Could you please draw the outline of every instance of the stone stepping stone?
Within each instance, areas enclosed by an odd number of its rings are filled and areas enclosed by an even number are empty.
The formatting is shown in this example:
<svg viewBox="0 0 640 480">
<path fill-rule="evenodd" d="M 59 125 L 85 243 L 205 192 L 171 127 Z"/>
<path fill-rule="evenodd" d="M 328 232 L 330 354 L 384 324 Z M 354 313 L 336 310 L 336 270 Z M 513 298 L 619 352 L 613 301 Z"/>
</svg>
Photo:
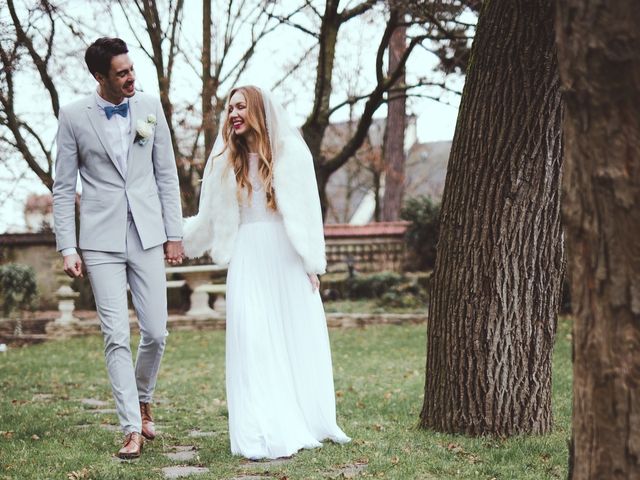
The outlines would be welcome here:
<svg viewBox="0 0 640 480">
<path fill-rule="evenodd" d="M 121 432 L 121 428 L 119 426 L 110 424 L 100 424 L 100 428 L 101 428 L 108 431 L 117 432 Z"/>
<path fill-rule="evenodd" d="M 267 459 L 256 461 L 249 461 L 246 465 L 252 468 L 267 468 L 280 466 L 291 462 L 294 458 L 279 458 L 275 459 Z"/>
<path fill-rule="evenodd" d="M 102 429 L 109 431 L 117 432 L 121 431 L 120 427 L 116 426 L 117 425 L 105 424 L 98 424 L 100 425 L 92 424 L 78 424 L 80 425 L 75 425 L 73 428 L 84 430 L 90 429 L 96 427 L 96 426 Z"/>
<path fill-rule="evenodd" d="M 91 409 L 90 412 L 96 414 L 117 414 L 116 409 Z"/>
<path fill-rule="evenodd" d="M 37 402 L 53 400 L 54 396 L 53 394 L 41 393 L 37 393 L 33 395 L 32 400 L 32 401 Z"/>
<path fill-rule="evenodd" d="M 228 480 L 272 480 L 273 478 L 274 477 L 269 477 L 250 475 L 246 475 L 244 476 L 234 477 Z"/>
<path fill-rule="evenodd" d="M 353 464 L 348 465 L 344 465 L 343 467 L 333 470 L 330 478 L 335 479 L 351 479 L 355 478 L 365 471 L 368 465 L 367 463 L 358 462 Z"/>
<path fill-rule="evenodd" d="M 209 469 L 205 467 L 191 466 L 173 466 L 161 468 L 165 478 L 169 479 L 173 479 L 191 476 L 191 475 L 195 475 L 207 473 Z"/>
<path fill-rule="evenodd" d="M 210 437 L 215 436 L 223 432 L 205 431 L 196 430 L 192 430 L 189 432 L 189 436 L 192 437 L 198 438 L 205 437 Z"/>
<path fill-rule="evenodd" d="M 86 405 L 93 408 L 104 407 L 108 406 L 109 402 L 97 399 L 91 398 L 84 398 L 79 401 L 84 405 Z"/>
<path fill-rule="evenodd" d="M 189 461 L 195 458 L 198 454 L 197 450 L 195 446 L 176 446 L 171 448 L 176 451 L 168 453 L 165 453 L 164 456 L 174 461 L 180 461 L 184 462 Z"/>
</svg>

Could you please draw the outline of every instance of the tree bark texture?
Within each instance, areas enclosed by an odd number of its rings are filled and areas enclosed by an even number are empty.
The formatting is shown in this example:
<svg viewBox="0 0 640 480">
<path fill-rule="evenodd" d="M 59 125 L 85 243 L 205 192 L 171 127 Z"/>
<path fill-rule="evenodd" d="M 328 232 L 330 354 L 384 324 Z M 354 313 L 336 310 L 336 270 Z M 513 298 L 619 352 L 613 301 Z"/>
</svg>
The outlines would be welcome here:
<svg viewBox="0 0 640 480">
<path fill-rule="evenodd" d="M 574 375 L 572 479 L 640 479 L 640 114 L 640 11 L 636 1 L 568 0 L 557 3 L 557 41 L 563 90 L 566 104 L 564 127 L 566 166 L 563 193 L 563 211 L 570 255 L 569 262 L 574 318 Z"/>
<path fill-rule="evenodd" d="M 385 175 L 384 192 L 382 202 L 381 217 L 382 221 L 395 221 L 400 219 L 405 180 L 405 159 L 404 144 L 406 121 L 406 95 L 404 91 L 396 94 L 389 93 L 388 106 L 388 113 L 385 131 L 384 149 Z M 401 26 L 394 31 L 391 37 L 389 45 L 389 71 L 392 72 L 399 67 L 400 60 L 406 48 L 406 27 Z M 405 84 L 404 67 L 403 72 L 395 85 L 400 86 Z M 393 10 L 392 14 L 403 18 L 399 12 Z"/>
<path fill-rule="evenodd" d="M 211 33 L 212 25 L 212 15 L 211 0 L 203 0 L 203 20 L 202 24 L 203 30 L 203 42 L 201 62 L 202 66 L 202 108 L 203 122 L 202 126 L 204 137 L 204 158 L 208 158 L 214 144 L 216 133 L 214 125 L 217 123 L 214 117 L 213 100 L 216 86 L 212 77 L 212 49 L 211 51 L 212 37 Z"/>
<path fill-rule="evenodd" d="M 521 433 L 545 433 L 552 429 L 551 390 L 551 364 L 564 264 L 564 255 L 560 215 L 562 109 L 554 41 L 554 12 L 552 0 L 487 1 L 480 16 L 451 152 L 442 205 L 440 232 L 429 313 L 425 393 L 420 426 L 446 432 L 508 436 Z"/>
</svg>

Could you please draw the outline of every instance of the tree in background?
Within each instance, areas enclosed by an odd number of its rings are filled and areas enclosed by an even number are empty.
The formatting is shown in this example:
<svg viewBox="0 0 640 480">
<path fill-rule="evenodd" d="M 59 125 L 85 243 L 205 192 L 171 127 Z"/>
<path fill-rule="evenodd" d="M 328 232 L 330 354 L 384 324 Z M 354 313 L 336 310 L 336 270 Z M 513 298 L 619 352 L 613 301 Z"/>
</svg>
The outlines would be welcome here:
<svg viewBox="0 0 640 480">
<path fill-rule="evenodd" d="M 406 95 L 403 91 L 388 96 L 387 105 L 388 110 L 384 142 L 384 191 L 382 203 L 381 216 L 381 221 L 394 221 L 399 219 L 404 190 L 405 176 L 405 153 L 404 146 L 406 123 Z M 399 26 L 391 36 L 388 51 L 388 69 L 392 72 L 397 69 L 406 48 L 406 26 Z M 394 87 L 402 87 L 406 83 L 405 69 L 403 68 Z M 391 8 L 390 17 L 397 17 L 401 20 L 404 16 L 401 10 Z"/>
<path fill-rule="evenodd" d="M 60 105 L 60 90 L 67 92 L 79 87 L 77 71 L 86 76 L 87 85 L 91 80 L 82 62 L 85 47 L 99 36 L 119 35 L 128 40 L 130 48 L 138 46 L 155 67 L 163 109 L 169 124 L 178 170 L 185 214 L 192 214 L 197 206 L 199 179 L 218 127 L 218 121 L 228 90 L 245 70 L 257 48 L 258 43 L 281 24 L 268 16 L 268 9 L 273 7 L 273 2 L 255 2 L 243 8 L 235 2 L 225 3 L 203 0 L 203 33 L 202 44 L 205 48 L 186 45 L 183 34 L 185 0 L 177 0 L 162 4 L 149 0 L 135 0 L 131 2 L 96 2 L 90 5 L 97 17 L 106 19 L 102 23 L 88 22 L 72 6 L 43 0 L 27 5 L 7 0 L 9 22 L 0 24 L 0 147 L 10 153 L 2 158 L 5 163 L 17 153 L 48 189 L 52 189 L 53 155 L 51 137 L 55 130 L 49 119 L 57 117 Z M 34 122 L 33 111 L 24 111 L 25 91 L 21 86 L 30 70 L 36 75 L 28 75 L 28 82 L 38 82 L 37 87 L 45 97 L 50 112 L 37 111 L 44 121 Z M 200 79 L 200 85 L 192 89 L 192 100 L 175 102 L 172 98 L 177 70 Z M 211 28 L 213 14 L 219 18 L 216 29 Z M 252 25 L 247 30 L 239 31 L 244 24 Z M 117 14 L 127 21 L 122 22 Z"/>
<path fill-rule="evenodd" d="M 604 2 L 593 0 L 569 0 L 557 3 L 557 43 L 566 110 L 564 125 L 565 165 L 563 208 L 569 251 L 569 267 L 574 318 L 573 347 L 574 357 L 572 479 L 631 479 L 640 477 L 640 354 L 640 129 L 640 11 L 635 1 Z"/>
<path fill-rule="evenodd" d="M 424 428 L 475 435 L 491 434 L 505 436 L 523 433 L 544 433 L 552 429 L 551 392 L 551 362 L 563 274 L 564 254 L 560 220 L 561 126 L 562 110 L 554 41 L 554 10 L 552 0 L 486 2 L 479 19 L 454 137 L 440 215 L 440 231 L 429 311 L 425 392 L 420 424 Z"/>
<path fill-rule="evenodd" d="M 181 33 L 184 22 L 184 0 L 170 1 L 162 11 L 154 0 L 117 1 L 128 23 L 129 31 L 155 66 L 163 109 L 169 125 L 177 163 L 184 214 L 189 215 L 196 213 L 199 194 L 199 183 L 206 159 L 211 151 L 217 133 L 220 116 L 228 93 L 244 72 L 255 52 L 259 42 L 280 25 L 269 16 L 275 2 L 223 2 L 219 0 L 202 0 L 202 45 L 195 51 L 190 50 L 184 43 Z M 176 61 L 179 56 L 185 66 L 200 78 L 200 89 L 194 89 L 198 97 L 190 104 L 180 106 L 179 112 L 171 99 Z M 176 129 L 185 130 L 185 126 L 192 135 L 176 135 Z M 244 25 L 251 25 L 247 36 L 239 34 Z M 213 29 L 214 15 L 221 27 Z M 112 2 L 106 1 L 106 10 L 110 9 Z M 141 31 L 147 34 L 143 37 L 137 34 Z"/>
<path fill-rule="evenodd" d="M 18 109 L 18 97 L 22 92 L 20 81 L 16 77 L 25 64 L 31 64 L 46 93 L 49 112 L 57 118 L 60 106 L 59 94 L 54 79 L 54 40 L 56 28 L 56 11 L 49 2 L 44 1 L 37 7 L 30 11 L 26 21 L 20 18 L 16 10 L 14 0 L 7 0 L 8 12 L 13 26 L 0 25 L 0 106 L 0 127 L 0 143 L 8 150 L 19 154 L 31 170 L 50 191 L 53 186 L 53 155 L 51 145 L 35 125 L 31 125 L 21 114 Z M 38 35 L 33 34 L 37 24 Z"/>
<path fill-rule="evenodd" d="M 316 8 L 311 7 L 320 24 L 318 30 L 311 30 L 294 22 L 294 16 L 289 16 L 286 23 L 303 31 L 317 39 L 317 57 L 313 106 L 302 127 L 302 132 L 314 158 L 323 216 L 329 207 L 326 188 L 330 176 L 352 158 L 365 140 L 375 112 L 391 97 L 416 95 L 429 96 L 424 93 L 413 93 L 416 88 L 434 87 L 444 90 L 450 90 L 446 82 L 422 76 L 411 84 L 398 84 L 413 51 L 419 47 L 434 54 L 446 63 L 440 70 L 446 74 L 454 70 L 459 61 L 462 45 L 467 45 L 473 26 L 460 21 L 459 17 L 466 11 L 475 11 L 477 2 L 454 1 L 405 2 L 366 0 L 352 7 L 339 10 L 339 0 L 326 0 L 323 14 Z M 385 26 L 377 46 L 375 66 L 375 83 L 370 90 L 337 102 L 333 101 L 336 48 L 340 29 L 354 18 L 375 10 L 382 10 L 386 17 Z M 322 143 L 330 123 L 330 117 L 342 108 L 364 103 L 350 137 L 336 154 L 327 155 L 322 148 Z M 407 36 L 407 45 L 394 67 L 385 72 L 384 59 L 394 33 L 399 29 L 406 29 L 412 33 Z M 407 13 L 407 18 L 396 13 L 396 3 L 402 4 Z"/>
<path fill-rule="evenodd" d="M 77 71 L 87 72 L 81 61 L 84 48 L 98 36 L 119 35 L 149 58 L 155 70 L 164 111 L 170 127 L 178 170 L 185 214 L 192 214 L 197 207 L 198 187 L 205 160 L 218 128 L 218 121 L 228 89 L 237 83 L 265 37 L 284 24 L 312 39 L 311 46 L 289 62 L 289 67 L 273 87 L 285 85 L 294 71 L 309 69 L 314 87 L 295 92 L 296 96 L 311 94 L 312 106 L 301 129 L 314 155 L 323 210 L 327 209 L 326 185 L 330 176 L 350 159 L 364 142 L 375 112 L 395 95 L 438 97 L 422 89 L 453 91 L 446 82 L 449 69 L 458 63 L 474 27 L 458 19 L 463 12 L 474 10 L 476 2 L 458 0 L 448 1 L 407 2 L 407 21 L 388 12 L 396 5 L 393 1 L 367 0 L 341 7 L 338 0 L 316 1 L 302 0 L 294 5 L 256 0 L 247 2 L 227 2 L 204 0 L 202 4 L 202 41 L 195 45 L 185 40 L 185 9 L 188 2 L 173 0 L 165 3 L 143 0 L 90 3 L 90 9 L 73 9 L 71 4 L 57 4 L 48 0 L 34 1 L 26 4 L 8 0 L 9 14 L 6 22 L 0 22 L 0 149 L 11 153 L 2 159 L 5 166 L 19 155 L 48 189 L 52 188 L 52 139 L 59 106 L 60 88 L 66 95 L 78 88 Z M 335 91 L 336 73 L 336 48 L 339 34 L 349 22 L 367 15 L 366 26 L 380 32 L 373 69 L 361 71 L 361 76 L 374 80 L 361 89 L 352 91 L 346 97 Z M 339 151 L 327 156 L 321 146 L 332 116 L 343 108 L 352 108 L 355 117 L 353 132 Z M 412 52 L 419 49 L 430 52 L 440 59 L 444 76 L 418 78 L 406 85 L 397 84 Z M 50 112 L 24 110 L 24 90 L 15 88 L 17 78 L 36 84 L 39 99 L 44 93 Z M 385 68 L 385 56 L 394 31 L 407 28 L 407 47 L 394 70 Z M 176 99 L 175 91 L 185 91 L 176 80 L 178 72 L 194 80 L 189 87 L 190 98 Z M 417 10 L 429 12 L 427 16 L 417 16 Z M 96 24 L 95 17 L 106 19 Z"/>
</svg>

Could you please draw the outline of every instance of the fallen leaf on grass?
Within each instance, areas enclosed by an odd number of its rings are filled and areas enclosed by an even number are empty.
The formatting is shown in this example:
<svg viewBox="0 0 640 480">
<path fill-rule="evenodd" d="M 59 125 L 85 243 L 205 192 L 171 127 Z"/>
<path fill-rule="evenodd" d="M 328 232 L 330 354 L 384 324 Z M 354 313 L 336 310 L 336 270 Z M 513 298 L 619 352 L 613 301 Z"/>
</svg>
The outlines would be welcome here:
<svg viewBox="0 0 640 480">
<path fill-rule="evenodd" d="M 354 445 L 360 445 L 367 446 L 373 444 L 373 442 L 364 440 L 362 439 L 357 439 L 353 440 L 353 442 Z"/>
<path fill-rule="evenodd" d="M 83 470 L 77 471 L 73 471 L 67 474 L 67 479 L 70 480 L 78 480 L 89 479 L 90 477 L 90 471 L 86 468 L 81 469 Z"/>
<path fill-rule="evenodd" d="M 459 445 L 454 443 L 449 443 L 447 446 L 447 450 L 457 454 L 460 453 L 465 453 L 463 448 Z"/>
<path fill-rule="evenodd" d="M 12 438 L 14 433 L 13 431 L 0 431 L 0 434 L 4 437 L 8 439 Z"/>
<path fill-rule="evenodd" d="M 36 434 L 35 434 L 31 436 L 31 439 L 34 440 L 40 440 L 40 437 Z"/>
</svg>

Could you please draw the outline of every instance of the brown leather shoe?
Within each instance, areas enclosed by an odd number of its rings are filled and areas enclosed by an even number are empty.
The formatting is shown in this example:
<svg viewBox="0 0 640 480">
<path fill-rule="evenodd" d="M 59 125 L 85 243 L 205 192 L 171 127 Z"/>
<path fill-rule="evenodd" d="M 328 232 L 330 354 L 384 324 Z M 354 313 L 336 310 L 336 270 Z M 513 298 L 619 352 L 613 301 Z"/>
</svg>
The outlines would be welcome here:
<svg viewBox="0 0 640 480">
<path fill-rule="evenodd" d="M 140 402 L 140 407 L 142 422 L 142 434 L 147 440 L 152 440 L 156 437 L 156 433 L 154 423 L 151 412 L 151 404 L 147 403 Z"/>
<path fill-rule="evenodd" d="M 144 439 L 140 433 L 136 432 L 131 432 L 125 436 L 123 447 L 118 451 L 118 457 L 122 459 L 131 459 L 140 458 L 144 442 Z"/>
</svg>

